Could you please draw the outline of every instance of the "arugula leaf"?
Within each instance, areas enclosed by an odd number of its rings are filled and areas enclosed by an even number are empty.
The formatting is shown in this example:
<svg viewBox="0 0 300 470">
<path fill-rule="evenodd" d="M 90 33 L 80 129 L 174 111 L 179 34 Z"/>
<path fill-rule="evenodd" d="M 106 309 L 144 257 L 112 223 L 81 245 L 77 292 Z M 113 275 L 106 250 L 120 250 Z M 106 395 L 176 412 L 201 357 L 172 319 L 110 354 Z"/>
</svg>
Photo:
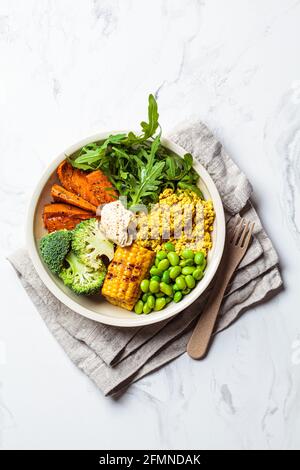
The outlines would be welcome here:
<svg viewBox="0 0 300 470">
<path fill-rule="evenodd" d="M 141 126 L 144 132 L 144 136 L 143 139 L 146 140 L 153 136 L 155 133 L 159 125 L 158 120 L 159 116 L 157 103 L 153 95 L 151 94 L 149 95 L 148 104 L 148 123 L 144 122 L 141 122 Z"/>
<path fill-rule="evenodd" d="M 86 145 L 78 152 L 67 159 L 74 167 L 85 171 L 90 170 L 101 169 L 107 176 L 112 184 L 117 190 L 121 196 L 126 196 L 128 200 L 128 205 L 137 207 L 143 204 L 148 205 L 156 202 L 160 192 L 166 188 L 179 188 L 192 190 L 201 196 L 201 191 L 196 186 L 199 176 L 193 167 L 193 159 L 191 154 L 185 154 L 183 159 L 161 145 L 161 131 L 158 120 L 159 116 L 156 100 L 153 95 L 149 95 L 148 106 L 148 122 L 141 121 L 142 134 L 137 136 L 132 131 L 127 134 L 110 135 L 104 142 L 95 142 Z M 158 127 L 160 130 L 157 134 Z"/>
<path fill-rule="evenodd" d="M 159 126 L 158 118 L 159 118 L 157 103 L 153 95 L 150 93 L 148 100 L 148 123 L 144 121 L 140 123 L 143 133 L 141 136 L 136 136 L 133 132 L 129 132 L 127 138 L 122 142 L 126 145 L 135 145 L 143 142 L 154 136 L 155 133 Z"/>
<path fill-rule="evenodd" d="M 160 179 L 162 178 L 162 171 L 166 163 L 161 161 L 154 164 L 154 166 L 149 170 L 142 173 L 142 178 L 140 182 L 140 186 L 135 188 L 132 196 L 132 205 L 135 206 L 144 198 L 151 195 L 157 191 L 160 183 Z"/>
</svg>

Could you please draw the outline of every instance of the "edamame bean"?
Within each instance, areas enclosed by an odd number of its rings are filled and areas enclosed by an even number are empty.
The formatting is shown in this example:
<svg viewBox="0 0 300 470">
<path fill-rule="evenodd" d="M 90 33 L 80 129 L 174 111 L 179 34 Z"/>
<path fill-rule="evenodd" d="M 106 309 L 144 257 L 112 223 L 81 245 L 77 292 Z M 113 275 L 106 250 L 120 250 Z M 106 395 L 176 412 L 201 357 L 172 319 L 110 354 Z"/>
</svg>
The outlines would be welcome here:
<svg viewBox="0 0 300 470">
<path fill-rule="evenodd" d="M 167 284 L 171 283 L 170 282 L 170 272 L 168 271 L 164 271 L 162 277 L 162 282 L 166 283 Z"/>
<path fill-rule="evenodd" d="M 194 263 L 193 259 L 185 259 L 187 260 L 182 260 L 179 262 L 179 266 L 184 267 L 188 266 L 192 266 Z"/>
<path fill-rule="evenodd" d="M 175 251 L 175 247 L 173 243 L 172 242 L 169 242 L 165 243 L 164 247 L 166 251 L 170 252 L 174 252 Z"/>
<path fill-rule="evenodd" d="M 203 273 L 202 268 L 199 267 L 195 269 L 193 273 L 193 276 L 196 281 L 198 281 L 202 279 L 204 274 Z"/>
<path fill-rule="evenodd" d="M 201 266 L 202 270 L 204 271 L 206 267 L 207 263 L 207 262 L 205 258 Z"/>
<path fill-rule="evenodd" d="M 147 293 L 149 289 L 149 280 L 147 279 L 145 279 L 141 282 L 140 287 L 143 293 Z"/>
<path fill-rule="evenodd" d="M 154 308 L 155 304 L 155 299 L 154 295 L 149 295 L 147 300 L 147 304 L 151 309 L 152 310 Z"/>
<path fill-rule="evenodd" d="M 164 299 L 166 299 L 166 304 L 170 303 L 172 301 L 172 297 L 168 297 L 168 296 Z"/>
<path fill-rule="evenodd" d="M 159 282 L 161 281 L 161 280 L 160 276 L 154 275 L 156 276 L 152 276 L 151 279 L 151 280 L 155 280 Z"/>
<path fill-rule="evenodd" d="M 165 259 L 160 261 L 157 267 L 158 267 L 158 269 L 162 271 L 162 272 L 167 270 L 169 268 L 170 264 L 169 260 L 167 259 Z"/>
<path fill-rule="evenodd" d="M 177 303 L 182 300 L 183 295 L 181 291 L 177 291 L 174 296 L 173 299 L 175 303 Z"/>
<path fill-rule="evenodd" d="M 189 274 L 185 276 L 185 281 L 187 285 L 188 288 L 193 289 L 195 286 L 196 282 L 194 278 L 191 274 Z"/>
<path fill-rule="evenodd" d="M 152 276 L 160 276 L 162 275 L 162 271 L 157 268 L 158 267 L 152 266 L 150 270 L 151 277 Z"/>
<path fill-rule="evenodd" d="M 151 293 L 154 293 L 159 292 L 160 288 L 160 285 L 158 281 L 151 279 L 149 286 L 149 289 Z"/>
<path fill-rule="evenodd" d="M 163 282 L 161 282 L 160 285 L 160 291 L 167 295 L 168 296 L 172 297 L 173 295 L 173 290 L 172 286 Z"/>
<path fill-rule="evenodd" d="M 136 314 L 141 314 L 143 312 L 143 308 L 144 304 L 143 304 L 142 300 L 139 300 L 136 304 L 134 308 L 134 310 Z"/>
<path fill-rule="evenodd" d="M 193 274 L 193 273 L 196 268 L 197 267 L 191 266 L 186 266 L 182 268 L 182 274 L 184 275 L 188 275 Z"/>
<path fill-rule="evenodd" d="M 186 287 L 186 285 L 185 278 L 181 275 L 177 277 L 175 283 L 176 281 L 176 284 L 180 290 L 184 290 Z"/>
<path fill-rule="evenodd" d="M 191 291 L 191 289 L 189 288 L 185 288 L 187 289 L 182 290 L 182 293 L 185 295 L 189 294 Z"/>
<path fill-rule="evenodd" d="M 173 291 L 176 292 L 180 290 L 176 283 L 173 285 Z"/>
<path fill-rule="evenodd" d="M 155 293 L 156 298 L 160 298 L 165 296 L 166 295 L 162 292 L 157 292 L 159 293 Z"/>
<path fill-rule="evenodd" d="M 158 265 L 160 261 L 156 256 L 155 260 L 155 264 L 154 262 L 155 267 L 158 267 Z"/>
<path fill-rule="evenodd" d="M 185 259 L 194 259 L 194 255 L 193 250 L 189 249 L 185 249 L 181 254 L 181 257 Z"/>
<path fill-rule="evenodd" d="M 158 311 L 163 309 L 165 307 L 166 303 L 166 299 L 163 297 L 159 298 L 157 298 L 155 303 L 155 307 L 154 310 Z"/>
<path fill-rule="evenodd" d="M 180 259 L 177 253 L 173 252 L 169 252 L 168 255 L 168 259 L 171 265 L 173 266 L 177 266 L 179 263 Z"/>
<path fill-rule="evenodd" d="M 144 295 L 143 293 L 142 300 L 143 302 L 147 302 L 147 301 L 149 294 L 150 293 L 145 293 Z"/>
<path fill-rule="evenodd" d="M 180 275 L 181 271 L 181 267 L 179 266 L 173 266 L 172 268 L 171 266 L 169 273 L 170 271 L 170 277 L 172 280 L 176 279 L 176 277 Z"/>
<path fill-rule="evenodd" d="M 143 307 L 143 313 L 145 314 L 149 314 L 151 311 L 151 309 L 147 303 L 145 303 Z"/>
<path fill-rule="evenodd" d="M 204 253 L 200 251 L 201 252 L 196 252 L 194 256 L 194 261 L 196 265 L 202 265 L 203 262 L 205 258 Z"/>
<path fill-rule="evenodd" d="M 167 254 L 166 251 L 161 250 L 161 251 L 158 252 L 156 256 L 160 261 L 167 258 Z"/>
</svg>

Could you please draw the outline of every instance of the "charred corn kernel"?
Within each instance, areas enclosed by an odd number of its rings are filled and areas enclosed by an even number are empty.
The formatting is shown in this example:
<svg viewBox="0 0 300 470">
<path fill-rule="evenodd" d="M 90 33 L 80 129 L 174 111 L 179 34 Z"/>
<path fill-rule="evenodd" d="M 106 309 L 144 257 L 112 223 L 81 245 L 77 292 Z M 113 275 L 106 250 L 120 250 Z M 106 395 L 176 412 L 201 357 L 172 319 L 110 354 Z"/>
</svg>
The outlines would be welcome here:
<svg viewBox="0 0 300 470">
<path fill-rule="evenodd" d="M 134 243 L 128 247 L 117 247 L 114 257 L 109 265 L 102 289 L 102 294 L 110 303 L 124 308 L 128 310 L 132 310 L 140 294 L 140 282 L 147 277 L 150 267 L 153 262 L 155 254 L 151 251 Z"/>
</svg>

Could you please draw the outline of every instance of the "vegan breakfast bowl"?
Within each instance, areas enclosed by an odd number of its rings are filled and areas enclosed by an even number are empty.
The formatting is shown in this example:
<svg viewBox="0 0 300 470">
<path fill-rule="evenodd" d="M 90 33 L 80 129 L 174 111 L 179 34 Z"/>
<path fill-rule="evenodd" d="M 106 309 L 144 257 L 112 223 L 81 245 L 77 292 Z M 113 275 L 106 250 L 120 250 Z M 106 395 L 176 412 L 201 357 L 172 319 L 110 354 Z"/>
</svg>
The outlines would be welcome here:
<svg viewBox="0 0 300 470">
<path fill-rule="evenodd" d="M 31 259 L 38 274 L 48 289 L 64 304 L 72 310 L 83 316 L 102 323 L 122 327 L 138 327 L 155 323 L 170 318 L 182 311 L 196 300 L 209 285 L 219 265 L 223 253 L 225 237 L 225 221 L 222 203 L 217 188 L 204 167 L 183 149 L 166 138 L 162 138 L 158 118 L 157 102 L 150 94 L 148 106 L 148 122 L 141 122 L 141 133 L 126 132 L 97 134 L 74 145 L 56 158 L 41 178 L 30 203 L 27 222 L 27 245 Z"/>
</svg>

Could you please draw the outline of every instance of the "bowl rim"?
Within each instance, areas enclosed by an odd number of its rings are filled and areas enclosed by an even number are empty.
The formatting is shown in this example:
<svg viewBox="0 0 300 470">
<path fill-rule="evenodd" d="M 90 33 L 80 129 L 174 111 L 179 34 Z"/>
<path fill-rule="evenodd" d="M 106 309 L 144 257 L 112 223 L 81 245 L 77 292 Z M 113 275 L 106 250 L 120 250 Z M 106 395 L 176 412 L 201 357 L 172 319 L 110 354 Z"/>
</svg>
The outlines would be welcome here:
<svg viewBox="0 0 300 470">
<path fill-rule="evenodd" d="M 30 258 L 38 274 L 43 282 L 52 294 L 67 307 L 79 314 L 85 317 L 104 324 L 121 327 L 140 327 L 160 322 L 175 316 L 193 303 L 206 290 L 213 278 L 218 268 L 223 254 L 225 241 L 225 218 L 223 206 L 220 195 L 214 182 L 205 168 L 199 162 L 194 159 L 194 166 L 207 188 L 213 202 L 216 215 L 217 229 L 217 235 L 214 248 L 214 254 L 208 265 L 205 276 L 195 289 L 189 294 L 179 303 L 170 304 L 167 308 L 149 315 L 133 315 L 132 318 L 120 318 L 93 311 L 75 301 L 59 288 L 53 280 L 43 263 L 40 257 L 36 243 L 33 227 L 35 218 L 36 208 L 43 189 L 49 178 L 55 171 L 61 161 L 78 150 L 83 146 L 89 143 L 105 139 L 112 134 L 129 132 L 125 130 L 119 131 L 100 132 L 82 139 L 69 147 L 55 158 L 51 162 L 44 171 L 37 184 L 30 200 L 27 213 L 26 232 L 26 243 Z M 186 150 L 168 138 L 161 138 L 161 144 L 178 154 L 180 156 L 188 152 Z"/>
</svg>

